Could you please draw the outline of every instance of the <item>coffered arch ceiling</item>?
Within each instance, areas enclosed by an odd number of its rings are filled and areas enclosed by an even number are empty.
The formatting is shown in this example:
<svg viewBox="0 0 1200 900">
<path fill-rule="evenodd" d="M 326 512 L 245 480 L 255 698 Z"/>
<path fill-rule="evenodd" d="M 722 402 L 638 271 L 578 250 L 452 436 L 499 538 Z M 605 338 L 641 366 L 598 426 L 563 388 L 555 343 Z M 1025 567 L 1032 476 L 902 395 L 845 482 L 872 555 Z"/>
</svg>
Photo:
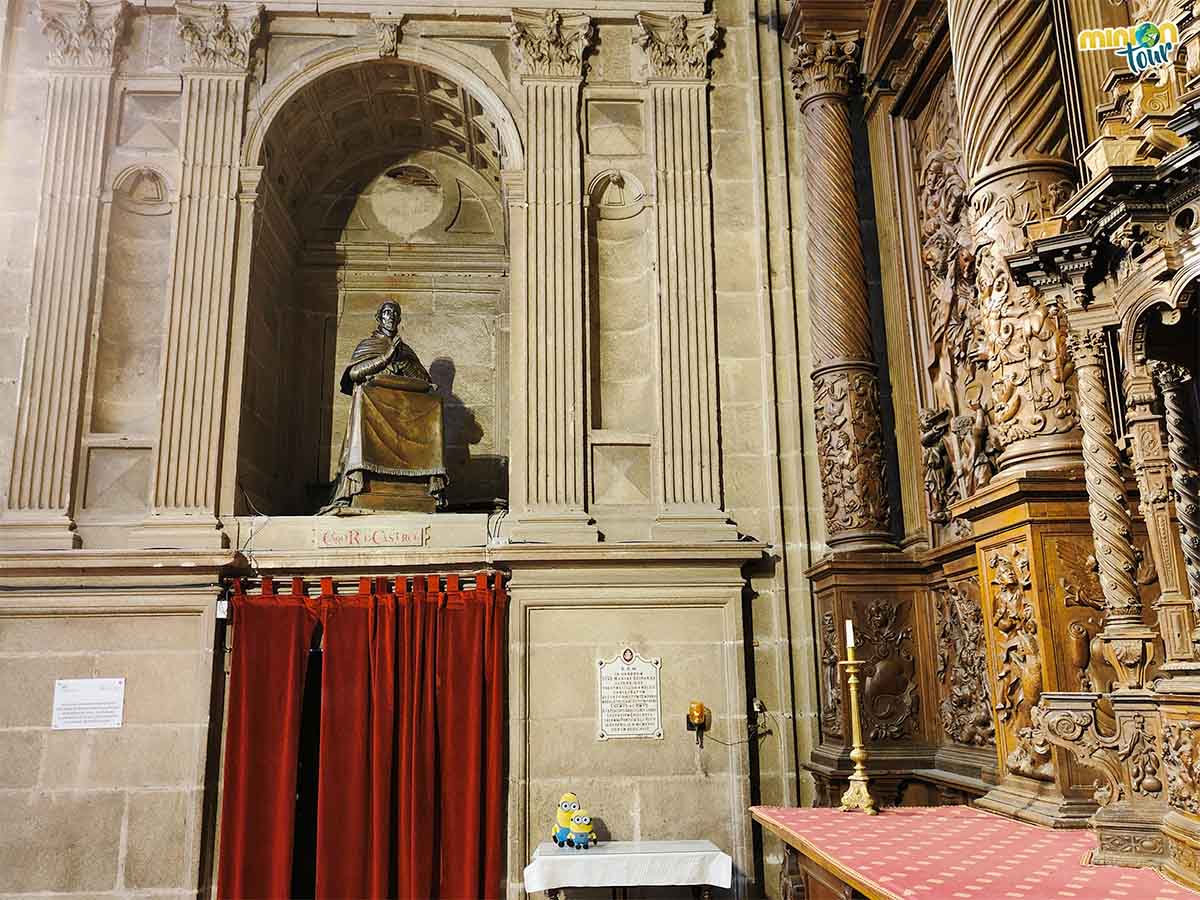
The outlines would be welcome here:
<svg viewBox="0 0 1200 900">
<path fill-rule="evenodd" d="M 479 100 L 458 83 L 426 67 L 398 60 L 374 60 L 342 67 L 310 83 L 291 97 L 272 123 L 265 142 L 266 176 L 292 208 L 327 188 L 336 178 L 368 161 L 415 150 L 429 150 L 448 154 L 468 164 L 498 189 L 502 161 L 498 131 Z"/>
</svg>

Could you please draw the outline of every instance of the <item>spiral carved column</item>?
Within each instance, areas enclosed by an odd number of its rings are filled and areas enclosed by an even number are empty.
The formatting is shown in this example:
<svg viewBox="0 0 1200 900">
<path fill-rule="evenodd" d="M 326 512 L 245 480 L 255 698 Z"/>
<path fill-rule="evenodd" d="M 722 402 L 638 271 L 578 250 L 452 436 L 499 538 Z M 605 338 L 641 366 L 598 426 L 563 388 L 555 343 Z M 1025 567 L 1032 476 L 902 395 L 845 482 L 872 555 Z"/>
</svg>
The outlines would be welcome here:
<svg viewBox="0 0 1200 900">
<path fill-rule="evenodd" d="M 990 377 L 989 415 L 991 436 L 1002 451 L 998 461 L 999 470 L 1056 468 L 1079 464 L 1081 434 L 1072 398 L 1072 370 L 1066 346 L 1066 318 L 1063 311 L 1033 288 L 1016 286 L 1005 258 L 1026 249 L 1074 187 L 1075 170 L 1071 161 L 1065 96 L 1058 61 L 1051 4 L 1036 0 L 947 0 L 955 85 L 958 93 L 964 161 L 969 182 L 980 303 L 982 356 Z"/>
<path fill-rule="evenodd" d="M 809 297 L 817 437 L 828 544 L 837 549 L 891 548 L 892 544 L 877 374 L 873 360 L 863 251 L 858 226 L 849 111 L 849 99 L 858 61 L 857 33 L 826 31 L 822 36 L 798 35 L 791 76 L 805 124 L 810 189 L 807 197 Z"/>
<path fill-rule="evenodd" d="M 1200 477 L 1197 462 L 1196 444 L 1188 414 L 1187 394 L 1192 378 L 1191 373 L 1181 366 L 1159 362 L 1152 365 L 1152 372 L 1163 398 L 1176 513 L 1193 608 L 1200 618 L 1200 496 L 1198 492 Z M 1197 641 L 1200 635 L 1193 633 L 1193 642 Z"/>
<path fill-rule="evenodd" d="M 1112 416 L 1108 406 L 1104 369 L 1105 336 L 1100 330 L 1070 335 L 1068 344 L 1078 380 L 1079 413 L 1083 431 L 1083 450 L 1090 521 L 1094 539 L 1095 555 L 1106 614 L 1101 640 L 1107 657 L 1118 674 L 1118 684 L 1123 687 L 1141 687 L 1145 679 L 1145 670 L 1153 653 L 1153 631 L 1143 624 L 1142 603 L 1136 577 L 1138 558 L 1132 543 L 1132 516 L 1127 502 L 1122 462 L 1116 443 Z"/>
</svg>

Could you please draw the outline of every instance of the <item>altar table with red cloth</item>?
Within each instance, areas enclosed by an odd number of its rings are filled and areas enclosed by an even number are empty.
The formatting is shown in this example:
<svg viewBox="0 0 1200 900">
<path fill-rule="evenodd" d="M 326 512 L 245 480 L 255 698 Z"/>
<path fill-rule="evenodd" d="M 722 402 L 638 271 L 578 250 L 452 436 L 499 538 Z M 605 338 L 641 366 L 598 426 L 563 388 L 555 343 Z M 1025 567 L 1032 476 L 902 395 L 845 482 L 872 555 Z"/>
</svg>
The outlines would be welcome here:
<svg viewBox="0 0 1200 900">
<path fill-rule="evenodd" d="M 1164 878 L 1152 869 L 1088 865 L 1091 853 L 1097 846 L 1094 833 L 1087 830 L 1057 830 L 1026 824 L 968 806 L 886 808 L 877 816 L 828 808 L 751 807 L 753 818 L 842 885 L 848 885 L 873 900 L 920 898 L 927 900 L 1050 900 L 1055 897 L 1082 900 L 1153 900 L 1157 898 L 1193 898 L 1199 895 Z M 830 890 L 828 879 L 819 896 L 851 896 L 849 891 Z"/>
</svg>

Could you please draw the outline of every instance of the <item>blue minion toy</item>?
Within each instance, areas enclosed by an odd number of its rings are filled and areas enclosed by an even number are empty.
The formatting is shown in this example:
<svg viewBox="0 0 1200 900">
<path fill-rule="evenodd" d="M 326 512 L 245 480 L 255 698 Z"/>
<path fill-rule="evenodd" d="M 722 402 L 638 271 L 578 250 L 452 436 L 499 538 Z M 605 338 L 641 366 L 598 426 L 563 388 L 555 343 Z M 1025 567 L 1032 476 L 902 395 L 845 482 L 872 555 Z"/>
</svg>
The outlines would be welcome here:
<svg viewBox="0 0 1200 900">
<path fill-rule="evenodd" d="M 568 841 L 575 849 L 588 849 L 589 846 L 598 842 L 592 823 L 590 815 L 586 810 L 579 810 L 571 817 L 571 829 Z"/>
<path fill-rule="evenodd" d="M 580 808 L 577 796 L 572 791 L 563 794 L 556 808 L 556 826 L 552 831 L 552 839 L 559 848 L 568 845 L 574 846 L 571 842 L 572 817 Z"/>
</svg>

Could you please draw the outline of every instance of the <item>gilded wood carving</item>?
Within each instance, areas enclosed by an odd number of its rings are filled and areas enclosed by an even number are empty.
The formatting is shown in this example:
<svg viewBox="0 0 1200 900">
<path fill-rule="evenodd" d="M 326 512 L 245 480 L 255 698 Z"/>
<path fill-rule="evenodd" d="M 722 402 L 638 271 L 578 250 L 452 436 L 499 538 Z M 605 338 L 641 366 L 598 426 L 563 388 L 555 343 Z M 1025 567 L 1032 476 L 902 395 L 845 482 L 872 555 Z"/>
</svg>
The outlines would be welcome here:
<svg viewBox="0 0 1200 900">
<path fill-rule="evenodd" d="M 938 618 L 938 652 L 937 675 L 941 684 L 942 694 L 939 705 L 939 713 L 944 733 L 953 741 L 966 745 L 989 746 L 994 743 L 995 729 L 991 707 L 991 692 L 987 671 L 983 613 L 980 606 L 978 577 L 972 576 L 935 593 L 935 602 Z"/>
</svg>

